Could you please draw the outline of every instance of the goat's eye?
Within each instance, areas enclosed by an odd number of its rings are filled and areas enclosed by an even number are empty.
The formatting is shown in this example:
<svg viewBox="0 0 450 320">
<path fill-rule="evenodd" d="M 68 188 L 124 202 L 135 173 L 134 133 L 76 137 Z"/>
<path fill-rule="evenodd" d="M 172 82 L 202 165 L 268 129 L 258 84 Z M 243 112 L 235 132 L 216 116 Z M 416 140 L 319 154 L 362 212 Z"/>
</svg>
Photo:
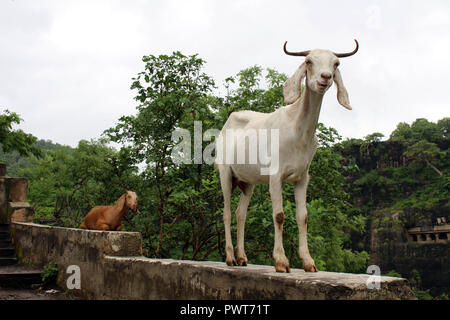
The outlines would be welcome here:
<svg viewBox="0 0 450 320">
<path fill-rule="evenodd" d="M 306 64 L 308 65 L 312 65 L 312 61 L 310 60 L 306 60 Z"/>
<path fill-rule="evenodd" d="M 334 68 L 336 69 L 340 64 L 341 63 L 335 63 Z"/>
</svg>

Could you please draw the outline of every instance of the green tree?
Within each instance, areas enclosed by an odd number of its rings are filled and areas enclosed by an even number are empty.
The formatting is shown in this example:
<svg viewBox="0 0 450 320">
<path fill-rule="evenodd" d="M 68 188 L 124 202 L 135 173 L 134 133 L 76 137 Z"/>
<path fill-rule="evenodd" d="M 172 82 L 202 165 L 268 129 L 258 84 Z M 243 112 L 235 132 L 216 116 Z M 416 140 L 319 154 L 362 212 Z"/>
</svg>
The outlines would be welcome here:
<svg viewBox="0 0 450 320">
<path fill-rule="evenodd" d="M 119 119 L 119 125 L 104 132 L 111 141 L 120 143 L 127 149 L 133 164 L 146 163 L 141 176 L 147 185 L 151 185 L 157 196 L 155 207 L 159 221 L 159 236 L 156 242 L 154 254 L 158 257 L 162 256 L 164 240 L 168 235 L 167 227 L 173 226 L 180 218 L 180 213 L 171 213 L 169 206 L 169 198 L 176 189 L 174 185 L 177 175 L 175 171 L 178 167 L 171 158 L 172 151 L 175 144 L 172 140 L 172 132 L 178 128 L 185 128 L 195 120 L 201 120 L 209 117 L 208 96 L 214 86 L 212 78 L 202 72 L 204 61 L 196 55 L 185 56 L 178 51 L 169 56 L 165 55 L 156 56 L 152 55 L 142 57 L 145 64 L 144 71 L 139 73 L 133 80 L 132 89 L 138 91 L 135 99 L 139 104 L 137 108 L 138 113 L 134 116 L 125 116 Z M 201 165 L 197 169 L 197 178 L 190 171 L 187 175 L 199 182 L 201 173 Z"/>
<path fill-rule="evenodd" d="M 14 129 L 13 126 L 20 124 L 22 120 L 18 114 L 5 109 L 0 115 L 0 146 L 3 150 L 5 152 L 17 151 L 20 155 L 30 155 L 41 156 L 41 150 L 34 145 L 37 140 L 37 138 L 30 134 L 28 134 L 19 129 Z"/>
<path fill-rule="evenodd" d="M 448 141 L 450 139 L 449 135 L 450 131 L 450 120 L 449 116 L 438 121 L 437 124 L 439 130 L 442 137 L 445 141 Z"/>
<path fill-rule="evenodd" d="M 285 74 L 280 73 L 273 69 L 268 68 L 264 70 L 259 65 L 242 70 L 235 75 L 226 79 L 225 84 L 227 91 L 225 106 L 226 111 L 224 122 L 233 111 L 248 110 L 260 112 L 272 112 L 277 108 L 284 104 L 283 85 L 287 78 Z"/>
<path fill-rule="evenodd" d="M 445 118 L 441 120 L 440 124 L 431 122 L 426 119 L 419 118 L 410 125 L 406 123 L 400 123 L 394 131 L 392 132 L 390 137 L 392 141 L 398 141 L 410 144 L 421 140 L 425 140 L 429 142 L 435 143 L 442 140 L 443 136 L 447 134 L 448 125 L 449 119 Z"/>
<path fill-rule="evenodd" d="M 421 140 L 415 143 L 408 147 L 404 154 L 411 163 L 415 164 L 419 164 L 424 163 L 431 168 L 438 174 L 441 176 L 444 174 L 432 163 L 436 162 L 445 156 L 445 152 L 442 152 L 436 144 L 429 142 L 425 140 Z"/>
</svg>

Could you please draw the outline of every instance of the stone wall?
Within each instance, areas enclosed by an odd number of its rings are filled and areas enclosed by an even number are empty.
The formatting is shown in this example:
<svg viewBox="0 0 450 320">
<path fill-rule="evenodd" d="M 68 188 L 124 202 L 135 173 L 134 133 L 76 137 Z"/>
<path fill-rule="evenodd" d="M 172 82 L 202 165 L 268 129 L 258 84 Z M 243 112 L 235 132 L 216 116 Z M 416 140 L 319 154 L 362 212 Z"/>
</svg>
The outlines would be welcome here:
<svg viewBox="0 0 450 320">
<path fill-rule="evenodd" d="M 142 256 L 141 237 L 140 233 L 100 231 L 95 231 L 46 226 L 28 223 L 11 223 L 11 232 L 20 263 L 30 263 L 41 266 L 55 260 L 58 264 L 59 272 L 57 281 L 59 286 L 65 290 L 67 278 L 66 270 L 69 265 L 78 265 L 81 270 L 81 290 L 75 290 L 76 295 L 91 299 L 262 299 L 381 299 L 415 299 L 406 279 L 380 277 L 381 290 L 368 289 L 367 282 L 369 275 L 360 275 L 325 272 L 313 273 L 306 273 L 302 270 L 293 269 L 290 274 L 275 273 L 273 267 L 250 265 L 244 268 L 228 267 L 225 263 L 151 259 Z"/>
<path fill-rule="evenodd" d="M 420 275 L 421 283 L 421 287 L 425 289 L 429 289 L 432 296 L 438 296 L 443 293 L 450 294 L 450 245 L 441 243 L 401 243 L 392 241 L 388 241 L 379 245 L 379 251 L 383 254 L 378 254 L 375 263 L 379 265 L 381 269 L 386 271 L 395 270 L 403 276 L 409 278 L 413 277 L 415 269 Z"/>
<path fill-rule="evenodd" d="M 106 287 L 103 269 L 105 256 L 142 256 L 140 233 L 93 231 L 86 231 L 79 229 L 46 226 L 29 223 L 11 223 L 10 230 L 19 263 L 24 264 L 32 264 L 38 266 L 43 266 L 55 260 L 60 270 L 57 281 L 62 288 L 66 287 L 67 276 L 66 271 L 69 265 L 78 265 L 82 271 L 81 276 L 82 290 L 76 294 L 89 298 L 104 298 L 101 288 Z"/>
</svg>

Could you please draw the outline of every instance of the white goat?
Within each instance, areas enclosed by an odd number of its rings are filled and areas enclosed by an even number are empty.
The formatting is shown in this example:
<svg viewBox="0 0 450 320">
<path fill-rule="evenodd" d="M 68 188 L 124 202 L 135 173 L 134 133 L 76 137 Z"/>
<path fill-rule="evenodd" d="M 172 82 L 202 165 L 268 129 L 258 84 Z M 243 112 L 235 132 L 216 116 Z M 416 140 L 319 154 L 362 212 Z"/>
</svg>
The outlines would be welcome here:
<svg viewBox="0 0 450 320">
<path fill-rule="evenodd" d="M 219 171 L 224 200 L 224 218 L 226 245 L 226 263 L 230 266 L 247 266 L 247 259 L 244 249 L 244 229 L 247 210 L 255 184 L 269 184 L 275 228 L 275 240 L 273 254 L 276 272 L 290 272 L 289 262 L 285 255 L 282 240 L 284 218 L 282 194 L 282 182 L 289 182 L 295 184 L 296 216 L 299 232 L 299 256 L 303 263 L 303 269 L 308 272 L 318 272 L 314 262 L 310 255 L 307 242 L 307 223 L 306 192 L 309 179 L 308 170 L 317 148 L 317 140 L 315 133 L 324 94 L 335 81 L 337 88 L 337 99 L 342 106 L 351 110 L 347 92 L 344 86 L 338 66 L 340 57 L 347 57 L 357 53 L 359 46 L 357 40 L 354 52 L 339 54 L 323 49 L 293 53 L 286 51 L 286 42 L 284 46 L 285 53 L 289 55 L 307 57 L 291 78 L 284 85 L 284 98 L 287 105 L 278 109 L 272 113 L 262 113 L 250 111 L 235 112 L 230 115 L 220 134 L 217 149 L 216 165 Z M 279 134 L 279 162 L 277 172 L 266 175 L 261 174 L 262 165 L 260 159 L 255 163 L 236 164 L 236 162 L 225 163 L 226 153 L 235 150 L 236 142 L 226 138 L 226 131 L 231 129 L 245 132 L 249 130 L 258 131 L 277 129 Z M 233 248 L 230 228 L 231 218 L 230 198 L 232 192 L 237 185 L 243 190 L 236 213 L 237 217 L 237 235 L 236 260 Z M 244 141 L 245 155 L 250 157 L 248 144 Z M 301 83 L 306 76 L 306 83 L 303 94 L 301 94 Z M 272 144 L 269 138 L 265 144 Z"/>
</svg>

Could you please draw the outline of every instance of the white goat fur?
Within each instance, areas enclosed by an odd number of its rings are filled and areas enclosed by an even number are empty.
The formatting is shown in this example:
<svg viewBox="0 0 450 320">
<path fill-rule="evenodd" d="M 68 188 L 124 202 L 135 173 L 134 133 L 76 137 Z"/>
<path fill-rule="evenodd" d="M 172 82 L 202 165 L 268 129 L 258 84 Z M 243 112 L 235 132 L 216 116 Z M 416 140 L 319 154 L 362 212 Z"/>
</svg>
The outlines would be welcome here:
<svg viewBox="0 0 450 320">
<path fill-rule="evenodd" d="M 307 242 L 307 223 L 306 192 L 309 178 L 308 170 L 317 148 L 317 138 L 315 134 L 324 93 L 328 90 L 334 81 L 337 86 L 337 94 L 338 102 L 347 109 L 351 110 L 347 92 L 345 88 L 338 68 L 339 60 L 335 54 L 327 50 L 317 49 L 311 51 L 306 57 L 304 61 L 284 86 L 284 98 L 287 106 L 282 107 L 271 113 L 262 113 L 250 111 L 235 112 L 230 115 L 220 134 L 225 137 L 225 130 L 230 129 L 267 129 L 279 129 L 279 169 L 277 173 L 272 175 L 260 175 L 261 164 L 216 164 L 219 171 L 224 199 L 224 212 L 223 216 L 225 228 L 226 248 L 226 263 L 230 266 L 247 266 L 247 259 L 244 249 L 244 228 L 247 210 L 254 188 L 256 184 L 269 184 L 275 230 L 275 237 L 273 253 L 276 272 L 290 272 L 289 262 L 285 255 L 282 240 L 282 236 L 284 217 L 282 193 L 282 182 L 289 182 L 295 184 L 296 216 L 299 232 L 299 255 L 303 263 L 303 269 L 308 272 L 318 272 L 314 262 L 310 255 Z M 236 260 L 233 248 L 230 229 L 231 219 L 230 199 L 232 191 L 233 181 L 240 186 L 243 191 L 236 213 L 237 217 L 237 235 Z M 301 83 L 306 76 L 306 83 L 303 94 L 301 94 Z M 225 159 L 224 150 L 218 147 L 217 154 L 222 153 L 221 159 Z"/>
</svg>

